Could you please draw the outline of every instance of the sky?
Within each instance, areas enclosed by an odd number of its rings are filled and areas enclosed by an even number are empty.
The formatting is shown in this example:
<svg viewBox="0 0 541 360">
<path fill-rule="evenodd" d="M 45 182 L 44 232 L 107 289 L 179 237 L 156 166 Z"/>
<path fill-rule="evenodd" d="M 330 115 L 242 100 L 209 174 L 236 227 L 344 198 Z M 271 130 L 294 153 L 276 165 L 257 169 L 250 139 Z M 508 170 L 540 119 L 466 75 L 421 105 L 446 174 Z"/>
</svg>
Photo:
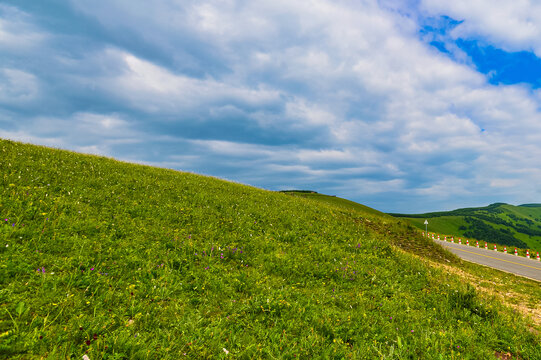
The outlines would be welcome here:
<svg viewBox="0 0 541 360">
<path fill-rule="evenodd" d="M 208 175 L 271 190 L 308 189 L 353 200 L 385 212 L 416 213 L 486 205 L 496 202 L 515 204 L 541 202 L 541 3 L 531 0 L 354 0 L 90 0 L 0 0 L 0 138 L 107 156 L 116 159 Z"/>
</svg>

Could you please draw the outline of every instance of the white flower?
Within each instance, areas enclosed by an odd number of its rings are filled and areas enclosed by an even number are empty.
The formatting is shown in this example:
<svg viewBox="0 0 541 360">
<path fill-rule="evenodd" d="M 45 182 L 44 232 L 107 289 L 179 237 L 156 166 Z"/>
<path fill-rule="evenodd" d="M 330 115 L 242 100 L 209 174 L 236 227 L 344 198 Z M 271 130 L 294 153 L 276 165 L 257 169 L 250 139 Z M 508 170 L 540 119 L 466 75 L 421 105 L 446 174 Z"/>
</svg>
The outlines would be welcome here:
<svg viewBox="0 0 541 360">
<path fill-rule="evenodd" d="M 229 351 L 227 349 L 223 348 L 223 351 L 227 354 L 229 354 Z"/>
</svg>

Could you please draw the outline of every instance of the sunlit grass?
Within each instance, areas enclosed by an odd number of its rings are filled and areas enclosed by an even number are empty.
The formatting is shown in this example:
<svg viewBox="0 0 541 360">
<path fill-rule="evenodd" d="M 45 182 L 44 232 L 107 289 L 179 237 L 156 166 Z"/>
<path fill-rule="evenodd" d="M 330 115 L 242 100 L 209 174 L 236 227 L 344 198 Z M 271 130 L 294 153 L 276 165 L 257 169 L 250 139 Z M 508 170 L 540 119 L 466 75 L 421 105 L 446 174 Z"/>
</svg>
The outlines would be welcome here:
<svg viewBox="0 0 541 360">
<path fill-rule="evenodd" d="M 456 259 L 417 234 L 416 230 L 392 219 L 360 210 L 348 209 L 187 173 L 123 163 L 106 159 L 0 140 L 1 195 L 0 202 L 0 355 L 16 359 L 60 358 L 123 359 L 231 358 L 413 359 L 492 358 L 495 351 L 508 351 L 525 359 L 539 358 L 539 336 L 529 331 L 526 321 L 509 313 L 500 303 L 487 301 L 458 279 L 447 278 L 442 271 L 429 267 L 406 251 L 434 255 L 440 261 Z"/>
</svg>

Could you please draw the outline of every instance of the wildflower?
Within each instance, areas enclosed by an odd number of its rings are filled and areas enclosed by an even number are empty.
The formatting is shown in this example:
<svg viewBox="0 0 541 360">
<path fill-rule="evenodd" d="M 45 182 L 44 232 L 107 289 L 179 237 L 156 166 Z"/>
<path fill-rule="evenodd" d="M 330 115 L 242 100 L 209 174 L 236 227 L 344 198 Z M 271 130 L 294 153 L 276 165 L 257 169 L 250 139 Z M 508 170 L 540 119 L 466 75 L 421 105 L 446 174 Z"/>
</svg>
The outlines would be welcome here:
<svg viewBox="0 0 541 360">
<path fill-rule="evenodd" d="M 415 330 L 411 330 L 411 333 L 415 332 L 413 331 Z"/>
<path fill-rule="evenodd" d="M 223 351 L 227 354 L 229 354 L 229 351 L 227 349 L 223 348 Z"/>
<path fill-rule="evenodd" d="M 87 346 L 90 346 L 91 342 L 90 340 L 86 340 L 85 342 Z"/>
<path fill-rule="evenodd" d="M 94 269 L 94 267 L 93 267 L 89 270 L 93 271 Z"/>
</svg>

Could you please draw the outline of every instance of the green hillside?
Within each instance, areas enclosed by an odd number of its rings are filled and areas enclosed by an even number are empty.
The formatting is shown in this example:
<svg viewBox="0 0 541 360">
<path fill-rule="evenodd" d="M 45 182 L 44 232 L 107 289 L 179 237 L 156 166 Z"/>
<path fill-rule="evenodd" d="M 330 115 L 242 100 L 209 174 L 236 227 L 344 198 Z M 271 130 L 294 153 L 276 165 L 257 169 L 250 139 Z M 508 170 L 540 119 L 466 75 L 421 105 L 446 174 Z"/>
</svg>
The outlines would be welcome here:
<svg viewBox="0 0 541 360">
<path fill-rule="evenodd" d="M 187 173 L 120 162 L 109 159 L 0 140 L 0 217 L 0 359 L 81 359 L 84 353 L 91 359 L 203 359 L 207 358 L 264 359 L 493 359 L 495 354 L 511 353 L 522 359 L 538 359 L 541 352 L 539 328 L 492 296 L 478 294 L 476 288 L 448 272 L 459 260 L 434 243 L 421 237 L 413 226 L 363 208 L 354 208 L 263 190 Z M 537 296 L 538 284 L 497 272 L 500 283 L 504 278 Z M 442 263 L 439 268 L 418 255 Z"/>
<path fill-rule="evenodd" d="M 389 217 L 389 215 L 364 205 L 345 199 L 339 197 L 326 195 L 311 191 L 298 191 L 293 190 L 289 191 L 281 191 L 287 194 L 307 198 L 341 207 L 345 209 L 357 211 L 374 215 L 384 218 Z"/>
<path fill-rule="evenodd" d="M 449 235 L 479 240 L 498 244 L 541 252 L 541 204 L 528 204 L 517 206 L 501 203 L 496 203 L 485 207 L 457 209 L 452 211 L 417 214 L 390 214 L 390 215 L 406 219 L 419 229 L 425 230 L 424 220 L 429 219 L 429 231 Z"/>
</svg>

